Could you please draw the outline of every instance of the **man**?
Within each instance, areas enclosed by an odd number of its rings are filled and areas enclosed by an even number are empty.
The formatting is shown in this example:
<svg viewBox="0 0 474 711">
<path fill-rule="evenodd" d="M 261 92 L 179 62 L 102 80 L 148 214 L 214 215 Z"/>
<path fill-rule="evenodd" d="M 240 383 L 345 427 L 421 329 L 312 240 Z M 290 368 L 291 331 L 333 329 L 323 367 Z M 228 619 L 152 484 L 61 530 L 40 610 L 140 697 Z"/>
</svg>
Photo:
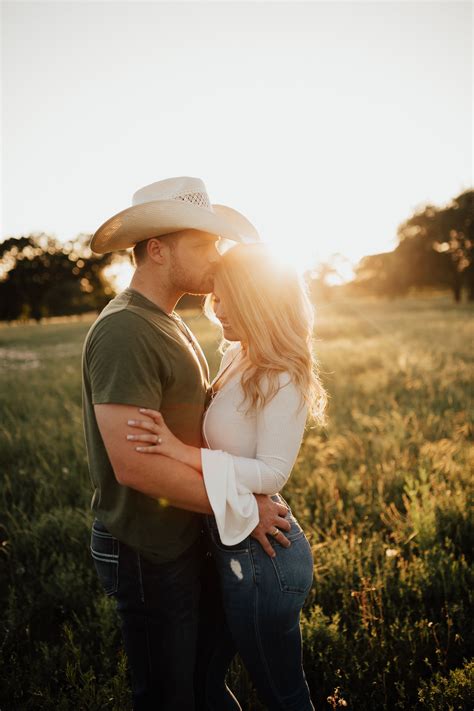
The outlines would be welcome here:
<svg viewBox="0 0 474 711">
<path fill-rule="evenodd" d="M 95 514 L 91 544 L 92 556 L 105 592 L 116 598 L 131 675 L 135 710 L 190 711 L 196 706 L 193 683 L 199 618 L 199 597 L 205 557 L 200 514 L 212 513 L 202 477 L 187 466 L 162 456 L 143 457 L 127 441 L 128 421 L 138 417 L 140 407 L 160 410 L 172 431 L 186 443 L 201 447 L 201 424 L 209 382 L 209 372 L 205 357 L 195 338 L 173 309 L 183 293 L 205 294 L 213 290 L 213 273 L 220 257 L 216 247 L 218 237 L 239 241 L 259 239 L 254 227 L 238 212 L 222 205 L 211 206 L 202 180 L 184 177 L 160 181 L 135 192 L 132 206 L 108 220 L 95 234 L 90 247 L 98 253 L 133 247 L 137 267 L 129 287 L 106 306 L 88 333 L 83 349 L 83 398 L 85 435 L 94 493 L 91 506 Z M 277 528 L 288 531 L 287 508 L 262 495 L 256 497 L 260 522 L 253 533 L 270 556 L 275 554 L 266 534 Z M 290 545 L 283 535 L 278 536 L 282 545 Z"/>
</svg>

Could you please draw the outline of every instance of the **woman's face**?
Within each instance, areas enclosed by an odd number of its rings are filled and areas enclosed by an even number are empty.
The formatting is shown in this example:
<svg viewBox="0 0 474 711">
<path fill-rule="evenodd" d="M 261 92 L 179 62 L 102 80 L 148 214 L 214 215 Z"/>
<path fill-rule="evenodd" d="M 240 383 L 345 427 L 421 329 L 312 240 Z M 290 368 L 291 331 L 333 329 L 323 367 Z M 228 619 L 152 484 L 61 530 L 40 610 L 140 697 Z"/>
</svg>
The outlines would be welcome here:
<svg viewBox="0 0 474 711">
<path fill-rule="evenodd" d="M 222 326 L 224 338 L 230 341 L 240 341 L 241 339 L 239 335 L 233 330 L 227 320 L 225 301 L 218 289 L 215 289 L 213 296 L 213 309 L 216 316 Z"/>
</svg>

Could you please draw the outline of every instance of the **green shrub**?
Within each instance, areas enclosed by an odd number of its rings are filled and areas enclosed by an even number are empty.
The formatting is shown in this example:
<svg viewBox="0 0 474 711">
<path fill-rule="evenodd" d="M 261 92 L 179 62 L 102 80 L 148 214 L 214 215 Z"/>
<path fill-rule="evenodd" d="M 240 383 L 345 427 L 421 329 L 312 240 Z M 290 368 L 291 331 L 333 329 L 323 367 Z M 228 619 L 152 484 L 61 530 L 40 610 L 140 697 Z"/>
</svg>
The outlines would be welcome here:
<svg viewBox="0 0 474 711">
<path fill-rule="evenodd" d="M 461 668 L 451 670 L 446 676 L 439 672 L 435 673 L 432 678 L 427 681 L 423 681 L 418 692 L 418 697 L 423 708 L 427 708 L 430 711 L 471 711 L 474 705 L 474 661 L 469 661 Z"/>
</svg>

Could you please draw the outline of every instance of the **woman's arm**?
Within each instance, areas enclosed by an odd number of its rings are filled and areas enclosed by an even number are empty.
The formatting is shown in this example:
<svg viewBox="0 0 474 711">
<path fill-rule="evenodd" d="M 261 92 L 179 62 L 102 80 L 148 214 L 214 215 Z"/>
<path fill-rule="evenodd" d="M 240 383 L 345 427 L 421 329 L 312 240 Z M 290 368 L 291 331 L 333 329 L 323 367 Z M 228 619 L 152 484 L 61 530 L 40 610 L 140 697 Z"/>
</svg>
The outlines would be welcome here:
<svg viewBox="0 0 474 711">
<path fill-rule="evenodd" d="M 265 405 L 257 414 L 257 443 L 255 459 L 223 453 L 232 460 L 239 490 L 263 494 L 274 494 L 281 490 L 288 480 L 300 449 L 307 416 L 307 407 L 305 403 L 301 404 L 300 393 L 287 374 L 280 374 L 280 388 L 272 400 Z M 211 466 L 216 450 L 201 449 L 202 469 L 205 475 L 207 468 Z"/>
<path fill-rule="evenodd" d="M 187 465 L 202 474 L 201 448 L 186 445 L 169 430 L 161 414 L 157 410 L 140 408 L 139 412 L 147 417 L 147 420 L 136 419 L 128 420 L 127 424 L 131 427 L 141 429 L 147 434 L 128 434 L 127 439 L 137 444 L 136 451 L 144 453 L 160 454 L 176 460 Z M 224 352 L 214 382 L 234 359 L 241 348 L 240 342 L 232 342 Z M 158 437 L 161 440 L 158 444 Z"/>
<path fill-rule="evenodd" d="M 202 474 L 201 449 L 186 444 L 173 434 L 166 424 L 161 413 L 153 409 L 139 408 L 139 412 L 150 419 L 144 420 L 128 420 L 127 424 L 132 427 L 144 430 L 146 434 L 127 435 L 127 439 L 138 444 L 135 448 L 138 452 L 147 453 L 160 454 L 176 460 L 182 463 L 187 462 L 187 465 Z"/>
<path fill-rule="evenodd" d="M 131 441 L 138 442 L 137 451 L 161 454 L 174 459 L 202 473 L 214 465 L 218 458 L 215 452 L 219 452 L 219 462 L 222 463 L 222 454 L 231 458 L 237 481 L 237 485 L 240 490 L 263 494 L 273 494 L 278 492 L 285 484 L 289 477 L 299 450 L 307 416 L 307 406 L 300 407 L 300 393 L 290 380 L 282 374 L 280 378 L 280 388 L 272 400 L 261 409 L 257 416 L 257 450 L 255 459 L 233 455 L 217 450 L 201 449 L 184 444 L 169 430 L 160 413 L 145 408 L 139 411 L 151 419 L 128 421 L 130 426 L 146 430 L 149 434 L 127 436 Z"/>
<path fill-rule="evenodd" d="M 287 481 L 299 449 L 306 419 L 306 405 L 300 407 L 300 394 L 287 376 L 286 382 L 280 381 L 280 389 L 269 403 L 257 414 L 257 452 L 255 458 L 242 457 L 218 450 L 200 449 L 189 447 L 176 438 L 167 427 L 160 413 L 152 410 L 141 410 L 142 414 L 148 416 L 146 421 L 128 421 L 132 425 L 148 431 L 146 435 L 128 435 L 133 438 L 140 438 L 149 446 L 141 446 L 139 451 L 163 454 L 182 461 L 192 462 L 193 468 L 202 472 L 207 494 L 216 520 L 221 540 L 226 545 L 233 545 L 240 542 L 253 531 L 258 521 L 253 492 L 265 494 L 277 493 Z"/>
<path fill-rule="evenodd" d="M 277 493 L 286 482 L 290 474 L 299 449 L 306 419 L 306 408 L 304 404 L 299 410 L 300 400 L 299 392 L 288 380 L 280 389 L 274 397 L 257 415 L 257 445 L 255 458 L 242 457 L 218 450 L 202 449 L 201 454 L 204 483 L 215 517 L 221 540 L 226 546 L 238 543 L 249 534 L 245 505 L 246 499 L 253 492 L 272 494 Z"/>
</svg>

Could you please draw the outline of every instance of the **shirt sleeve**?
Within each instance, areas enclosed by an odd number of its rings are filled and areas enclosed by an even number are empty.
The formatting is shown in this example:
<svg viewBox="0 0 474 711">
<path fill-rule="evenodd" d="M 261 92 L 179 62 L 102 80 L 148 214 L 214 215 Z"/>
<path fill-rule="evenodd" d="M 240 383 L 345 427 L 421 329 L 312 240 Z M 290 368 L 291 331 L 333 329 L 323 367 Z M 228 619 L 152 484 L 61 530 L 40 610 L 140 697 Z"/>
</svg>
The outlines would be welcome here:
<svg viewBox="0 0 474 711">
<path fill-rule="evenodd" d="M 280 388 L 273 398 L 257 413 L 257 449 L 255 458 L 241 457 L 217 450 L 201 449 L 203 476 L 210 502 L 213 509 L 222 542 L 228 545 L 242 541 L 258 523 L 258 509 L 254 496 L 255 508 L 252 508 L 250 497 L 252 493 L 275 494 L 285 485 L 293 468 L 301 443 L 307 416 L 307 405 L 301 402 L 300 392 L 291 380 L 289 374 L 281 374 L 280 379 Z M 253 525 L 248 531 L 251 521 Z"/>
<path fill-rule="evenodd" d="M 274 494 L 281 490 L 288 480 L 296 460 L 301 444 L 307 416 L 307 404 L 301 402 L 300 392 L 291 380 L 288 374 L 283 374 L 280 378 L 280 388 L 274 397 L 257 415 L 257 445 L 256 458 L 234 457 L 234 463 L 239 487 L 261 494 Z"/>
<path fill-rule="evenodd" d="M 254 495 L 249 491 L 243 490 L 238 487 L 237 479 L 232 456 L 219 450 L 202 449 L 202 460 L 203 476 L 207 493 L 216 521 L 221 541 L 226 545 L 233 545 L 245 539 L 257 525 L 259 521 L 258 505 Z"/>
<path fill-rule="evenodd" d="M 96 325 L 88 345 L 86 354 L 93 404 L 124 404 L 160 410 L 163 388 L 163 378 L 159 340 L 153 330 L 152 326 L 139 316 L 131 312 L 125 310 L 106 317 Z"/>
</svg>

